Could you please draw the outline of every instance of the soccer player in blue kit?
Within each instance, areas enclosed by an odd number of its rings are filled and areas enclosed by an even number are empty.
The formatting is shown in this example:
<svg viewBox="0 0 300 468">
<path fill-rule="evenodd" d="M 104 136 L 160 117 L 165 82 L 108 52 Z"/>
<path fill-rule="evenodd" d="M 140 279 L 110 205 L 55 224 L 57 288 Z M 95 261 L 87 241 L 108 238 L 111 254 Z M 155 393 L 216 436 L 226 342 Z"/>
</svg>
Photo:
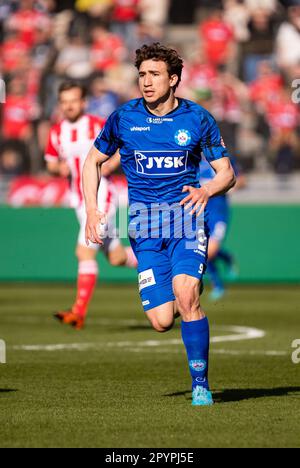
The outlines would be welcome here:
<svg viewBox="0 0 300 468">
<path fill-rule="evenodd" d="M 215 121 L 205 109 L 193 102 L 175 97 L 175 92 L 181 80 L 183 61 L 175 50 L 157 43 L 144 46 L 136 52 L 136 65 L 139 75 L 139 85 L 142 97 L 126 103 L 111 115 L 87 157 L 83 172 L 83 182 L 87 214 L 86 241 L 103 243 L 99 226 L 105 222 L 105 216 L 97 209 L 97 193 L 102 164 L 120 150 L 121 163 L 128 181 L 130 222 L 129 229 L 131 243 L 138 260 L 140 295 L 145 312 L 155 331 L 166 332 L 173 327 L 175 315 L 180 314 L 182 319 L 182 338 L 186 349 L 192 381 L 192 404 L 201 406 L 212 405 L 213 400 L 208 381 L 209 347 L 209 322 L 200 304 L 200 292 L 206 267 L 208 236 L 205 208 L 210 198 L 228 191 L 235 183 L 235 175 L 226 149 Z M 199 167 L 202 152 L 216 173 L 214 179 L 199 187 Z M 178 221 L 189 226 L 185 229 L 178 229 Z M 169 229 L 168 236 L 165 231 L 166 225 Z M 186 222 L 187 216 L 191 223 Z"/>
</svg>

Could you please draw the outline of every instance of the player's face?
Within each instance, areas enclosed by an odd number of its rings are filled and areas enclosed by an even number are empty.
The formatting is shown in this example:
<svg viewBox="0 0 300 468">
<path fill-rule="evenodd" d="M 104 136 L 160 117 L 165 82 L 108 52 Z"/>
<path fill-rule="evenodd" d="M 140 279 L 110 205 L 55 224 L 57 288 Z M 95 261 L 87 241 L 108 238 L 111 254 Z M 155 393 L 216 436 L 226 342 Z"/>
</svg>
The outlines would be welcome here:
<svg viewBox="0 0 300 468">
<path fill-rule="evenodd" d="M 178 82 L 178 78 L 175 74 L 170 77 L 167 67 L 167 65 L 164 61 L 146 60 L 141 65 L 139 71 L 139 86 L 143 97 L 148 104 L 153 104 L 160 101 L 165 97 L 170 95 L 171 88 Z"/>
<path fill-rule="evenodd" d="M 60 105 L 64 118 L 72 122 L 78 120 L 84 112 L 85 108 L 85 100 L 82 96 L 82 92 L 80 88 L 72 88 L 72 89 L 64 91 L 60 94 Z"/>
</svg>

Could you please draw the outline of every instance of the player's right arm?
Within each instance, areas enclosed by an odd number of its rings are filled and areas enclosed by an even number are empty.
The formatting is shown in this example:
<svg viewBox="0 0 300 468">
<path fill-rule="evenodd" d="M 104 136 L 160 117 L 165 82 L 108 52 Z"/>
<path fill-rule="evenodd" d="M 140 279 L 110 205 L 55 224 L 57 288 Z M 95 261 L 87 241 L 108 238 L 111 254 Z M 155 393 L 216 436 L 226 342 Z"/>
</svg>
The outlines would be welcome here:
<svg viewBox="0 0 300 468">
<path fill-rule="evenodd" d="M 89 241 L 102 245 L 103 241 L 99 235 L 99 224 L 105 223 L 105 215 L 98 210 L 97 203 L 97 198 L 98 190 L 101 178 L 101 168 L 102 164 L 115 155 L 121 145 L 118 136 L 118 113 L 114 112 L 107 121 L 104 127 L 97 138 L 86 159 L 83 170 L 83 188 L 85 200 L 87 216 L 86 233 L 86 242 L 88 246 Z"/>
<path fill-rule="evenodd" d="M 105 223 L 106 214 L 99 212 L 97 204 L 97 196 L 101 178 L 101 167 L 104 162 L 108 160 L 108 156 L 102 153 L 93 145 L 87 156 L 83 169 L 83 189 L 87 216 L 86 231 L 85 230 L 87 246 L 90 241 L 102 245 L 103 241 L 99 235 L 99 227 L 100 223 Z"/>
</svg>

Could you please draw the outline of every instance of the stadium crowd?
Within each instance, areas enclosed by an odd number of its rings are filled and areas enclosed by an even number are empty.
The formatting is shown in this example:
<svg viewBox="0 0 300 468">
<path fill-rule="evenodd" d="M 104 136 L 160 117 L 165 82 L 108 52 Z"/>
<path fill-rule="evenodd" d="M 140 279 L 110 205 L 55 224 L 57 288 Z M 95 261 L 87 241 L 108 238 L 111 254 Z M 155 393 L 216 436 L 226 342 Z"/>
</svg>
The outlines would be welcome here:
<svg viewBox="0 0 300 468">
<path fill-rule="evenodd" d="M 279 1 L 275 0 L 186 0 L 180 3 L 194 12 L 192 23 L 183 26 L 194 32 L 193 41 L 184 45 L 179 36 L 170 43 L 170 31 L 179 27 L 180 17 L 176 19 L 176 0 L 0 0 L 0 73 L 3 96 L 5 82 L 6 96 L 1 105 L 0 158 L 0 176 L 14 177 L 28 172 L 35 173 L 43 171 L 43 154 L 50 126 L 60 118 L 57 103 L 57 89 L 63 80 L 72 79 L 85 83 L 89 91 L 88 112 L 105 118 L 120 104 L 138 95 L 135 69 L 132 62 L 135 50 L 140 44 L 162 41 L 179 49 L 186 61 L 183 81 L 178 94 L 197 101 L 213 113 L 221 128 L 224 139 L 231 152 L 238 156 L 245 171 L 272 171 L 279 174 L 289 174 L 300 168 L 299 109 L 299 92 L 291 86 L 300 75 L 300 0 Z"/>
</svg>

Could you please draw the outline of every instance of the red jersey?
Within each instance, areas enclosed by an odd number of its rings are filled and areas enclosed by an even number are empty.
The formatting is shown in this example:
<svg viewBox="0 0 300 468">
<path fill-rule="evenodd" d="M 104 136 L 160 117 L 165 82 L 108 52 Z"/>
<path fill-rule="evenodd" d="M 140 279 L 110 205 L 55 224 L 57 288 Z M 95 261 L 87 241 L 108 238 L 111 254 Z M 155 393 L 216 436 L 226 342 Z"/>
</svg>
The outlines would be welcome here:
<svg viewBox="0 0 300 468">
<path fill-rule="evenodd" d="M 136 20 L 138 16 L 138 8 L 139 0 L 114 0 L 115 7 L 114 8 L 113 17 L 114 21 L 124 22 L 128 22 Z"/>
<path fill-rule="evenodd" d="M 1 51 L 1 59 L 4 72 L 8 73 L 13 72 L 19 67 L 21 63 L 23 58 L 29 51 L 28 45 L 19 39 L 10 39 L 6 41 L 2 44 Z"/>
<path fill-rule="evenodd" d="M 295 131 L 299 123 L 299 113 L 297 105 L 288 100 L 280 98 L 277 101 L 269 102 L 267 108 L 267 117 L 269 124 L 271 128 L 274 132 L 281 131 Z"/>
<path fill-rule="evenodd" d="M 19 32 L 20 34 L 20 38 L 26 45 L 30 47 L 35 44 L 35 32 L 37 28 L 46 29 L 50 27 L 51 22 L 50 18 L 46 15 L 36 10 L 21 10 L 12 15 L 8 23 L 8 27 Z"/>
<path fill-rule="evenodd" d="M 3 122 L 2 133 L 4 138 L 11 139 L 23 139 L 27 134 L 30 128 L 31 123 L 32 109 L 32 101 L 27 97 L 23 97 L 12 95 L 8 95 L 6 101 L 3 105 Z"/>
<path fill-rule="evenodd" d="M 84 115 L 74 123 L 64 120 L 51 128 L 45 156 L 45 160 L 50 162 L 62 159 L 66 161 L 71 172 L 72 181 L 71 188 L 71 203 L 73 207 L 78 207 L 83 203 L 82 174 L 83 166 L 87 155 L 100 131 L 105 124 L 104 120 L 92 115 Z"/>
<path fill-rule="evenodd" d="M 198 89 L 202 89 L 211 88 L 213 83 L 217 76 L 216 69 L 212 65 L 206 64 L 195 64 L 190 68 L 189 73 L 189 77 L 190 83 L 192 87 Z"/>
<path fill-rule="evenodd" d="M 227 58 L 229 50 L 229 43 L 233 40 L 234 36 L 233 31 L 229 25 L 222 21 L 210 20 L 203 22 L 200 26 L 200 33 L 203 39 L 204 43 L 204 49 L 206 56 L 207 60 L 211 63 L 216 64 L 221 64 L 225 62 Z"/>
<path fill-rule="evenodd" d="M 264 106 L 268 104 L 269 101 L 273 101 L 276 97 L 281 89 L 283 85 L 283 81 L 280 75 L 274 74 L 273 75 L 262 77 L 256 80 L 250 84 L 250 94 L 251 98 L 255 103 L 260 104 Z"/>
<path fill-rule="evenodd" d="M 125 51 L 124 44 L 122 40 L 118 35 L 110 34 L 104 38 L 93 43 L 91 49 L 91 55 L 94 66 L 97 70 L 107 70 L 117 65 L 122 61 Z"/>
</svg>

